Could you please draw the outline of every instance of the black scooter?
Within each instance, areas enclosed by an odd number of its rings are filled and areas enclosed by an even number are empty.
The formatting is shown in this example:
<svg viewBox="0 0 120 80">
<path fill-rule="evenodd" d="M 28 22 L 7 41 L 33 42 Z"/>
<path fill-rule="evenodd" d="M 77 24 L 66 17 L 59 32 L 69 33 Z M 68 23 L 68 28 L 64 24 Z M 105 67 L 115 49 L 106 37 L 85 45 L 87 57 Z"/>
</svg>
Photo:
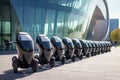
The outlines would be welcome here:
<svg viewBox="0 0 120 80">
<path fill-rule="evenodd" d="M 46 35 L 40 34 L 39 34 L 36 39 L 37 46 L 39 50 L 39 56 L 37 55 L 36 54 L 35 58 L 38 59 L 39 63 L 42 65 L 49 63 L 50 65 L 50 67 L 54 67 L 55 65 L 55 57 L 53 57 L 53 48 L 52 44 L 50 40 Z"/>
<path fill-rule="evenodd" d="M 65 53 L 65 49 L 64 45 L 62 41 L 59 37 L 55 36 L 54 35 L 51 39 L 52 44 L 53 44 L 54 49 L 53 53 L 54 52 L 53 56 L 54 56 L 56 61 L 61 61 L 62 64 L 65 64 L 66 58 L 64 54 Z"/>
<path fill-rule="evenodd" d="M 34 60 L 34 43 L 32 39 L 28 33 L 24 32 L 19 32 L 17 36 L 16 37 L 16 43 L 15 41 L 18 54 L 18 57 L 14 56 L 12 59 L 12 64 L 14 73 L 17 73 L 18 71 L 19 66 L 21 68 L 27 68 L 31 67 L 34 73 L 35 71 L 36 73 L 38 66 L 38 62 L 35 58 Z"/>
<path fill-rule="evenodd" d="M 72 39 L 72 41 L 74 45 L 75 49 L 74 53 L 77 55 L 75 56 L 81 60 L 83 57 L 82 49 L 83 51 L 82 46 L 82 45 L 78 39 Z"/>
<path fill-rule="evenodd" d="M 63 38 L 63 40 L 62 40 L 65 46 L 65 53 L 66 59 L 71 59 L 74 63 L 75 60 L 74 47 L 72 40 L 69 38 L 65 38 L 67 37 Z"/>
</svg>

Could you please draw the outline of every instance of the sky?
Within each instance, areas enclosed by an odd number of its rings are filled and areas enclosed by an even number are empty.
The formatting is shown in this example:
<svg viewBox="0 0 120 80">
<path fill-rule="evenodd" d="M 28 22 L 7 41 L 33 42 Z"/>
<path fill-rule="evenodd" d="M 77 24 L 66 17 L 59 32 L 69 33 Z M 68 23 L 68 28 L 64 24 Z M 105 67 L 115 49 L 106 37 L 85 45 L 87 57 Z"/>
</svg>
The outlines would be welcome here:
<svg viewBox="0 0 120 80">
<path fill-rule="evenodd" d="M 119 18 L 120 20 L 120 0 L 106 0 L 108 1 L 109 13 L 110 18 Z"/>
</svg>

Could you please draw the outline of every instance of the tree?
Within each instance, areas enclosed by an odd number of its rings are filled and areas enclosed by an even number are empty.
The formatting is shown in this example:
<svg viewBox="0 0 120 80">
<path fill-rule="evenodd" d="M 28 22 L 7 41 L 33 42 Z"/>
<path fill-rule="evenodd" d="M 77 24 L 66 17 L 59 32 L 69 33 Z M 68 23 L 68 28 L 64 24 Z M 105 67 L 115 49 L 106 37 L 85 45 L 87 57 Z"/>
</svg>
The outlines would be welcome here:
<svg viewBox="0 0 120 80">
<path fill-rule="evenodd" d="M 110 34 L 110 38 L 112 42 L 120 42 L 120 29 L 115 29 L 117 30 L 113 30 Z"/>
</svg>

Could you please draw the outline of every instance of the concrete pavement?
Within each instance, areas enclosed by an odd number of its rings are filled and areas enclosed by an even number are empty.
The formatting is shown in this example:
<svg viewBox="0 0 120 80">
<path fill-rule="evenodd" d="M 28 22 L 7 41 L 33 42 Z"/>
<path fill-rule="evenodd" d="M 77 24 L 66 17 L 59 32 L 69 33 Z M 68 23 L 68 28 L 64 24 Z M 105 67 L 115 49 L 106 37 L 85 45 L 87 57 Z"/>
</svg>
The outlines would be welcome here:
<svg viewBox="0 0 120 80">
<path fill-rule="evenodd" d="M 43 66 L 42 68 L 40 67 L 38 71 L 36 73 L 32 73 L 32 70 L 30 69 L 19 69 L 19 72 L 16 74 L 14 74 L 12 70 L 11 59 L 15 54 L 4 55 L 0 55 L 0 80 L 120 80 L 120 48 L 118 47 L 112 47 L 112 51 L 108 53 L 102 54 L 92 57 L 85 59 L 84 59 L 81 61 L 77 61 L 73 63 L 74 62 L 68 62 L 67 64 L 63 65 L 59 65 L 59 64 L 55 67 L 51 69 L 49 67 Z"/>
</svg>

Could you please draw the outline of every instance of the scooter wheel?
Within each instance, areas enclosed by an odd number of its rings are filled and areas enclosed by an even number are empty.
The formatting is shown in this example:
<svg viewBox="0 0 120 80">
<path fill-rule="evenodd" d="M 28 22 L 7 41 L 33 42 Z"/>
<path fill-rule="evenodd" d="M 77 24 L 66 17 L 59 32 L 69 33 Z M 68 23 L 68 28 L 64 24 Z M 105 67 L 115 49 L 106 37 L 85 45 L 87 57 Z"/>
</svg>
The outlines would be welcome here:
<svg viewBox="0 0 120 80">
<path fill-rule="evenodd" d="M 12 57 L 12 61 L 17 60 L 17 58 L 18 57 L 14 56 Z"/>
<path fill-rule="evenodd" d="M 35 55 L 35 58 L 38 59 L 40 57 L 37 55 Z"/>
<path fill-rule="evenodd" d="M 34 61 L 33 59 L 31 66 L 32 64 L 31 68 L 32 67 L 33 72 L 36 72 L 38 68 L 38 61 L 34 59 Z"/>
<path fill-rule="evenodd" d="M 89 52 L 86 56 L 88 59 L 90 56 Z"/>
<path fill-rule="evenodd" d="M 17 73 L 18 71 L 18 61 L 16 56 L 15 55 L 12 59 L 12 64 L 14 73 Z"/>
<path fill-rule="evenodd" d="M 81 61 L 83 59 L 83 55 L 80 55 L 79 58 Z"/>
<path fill-rule="evenodd" d="M 66 60 L 66 57 L 64 55 L 61 60 L 61 63 L 64 64 L 65 64 Z"/>
<path fill-rule="evenodd" d="M 72 62 L 75 62 L 75 56 L 73 55 L 71 59 L 72 59 Z"/>
<path fill-rule="evenodd" d="M 55 65 L 55 60 L 56 59 L 52 58 L 49 63 L 50 65 L 50 67 L 54 67 Z"/>
</svg>

